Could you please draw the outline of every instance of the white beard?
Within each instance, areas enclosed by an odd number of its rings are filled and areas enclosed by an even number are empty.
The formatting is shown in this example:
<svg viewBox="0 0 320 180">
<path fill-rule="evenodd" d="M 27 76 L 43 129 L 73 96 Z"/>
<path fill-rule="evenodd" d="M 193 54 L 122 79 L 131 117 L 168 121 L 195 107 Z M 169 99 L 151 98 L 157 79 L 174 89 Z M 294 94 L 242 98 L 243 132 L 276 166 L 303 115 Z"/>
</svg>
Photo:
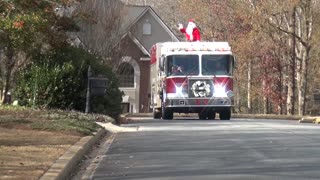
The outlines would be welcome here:
<svg viewBox="0 0 320 180">
<path fill-rule="evenodd" d="M 193 40 L 193 34 L 192 36 L 193 32 L 193 29 L 197 26 L 193 23 L 191 22 L 190 21 L 186 29 L 186 33 L 190 36 L 190 40 Z"/>
<path fill-rule="evenodd" d="M 193 28 L 189 26 L 186 28 L 186 33 L 190 36 L 190 40 L 193 40 L 193 34 L 192 36 Z"/>
</svg>

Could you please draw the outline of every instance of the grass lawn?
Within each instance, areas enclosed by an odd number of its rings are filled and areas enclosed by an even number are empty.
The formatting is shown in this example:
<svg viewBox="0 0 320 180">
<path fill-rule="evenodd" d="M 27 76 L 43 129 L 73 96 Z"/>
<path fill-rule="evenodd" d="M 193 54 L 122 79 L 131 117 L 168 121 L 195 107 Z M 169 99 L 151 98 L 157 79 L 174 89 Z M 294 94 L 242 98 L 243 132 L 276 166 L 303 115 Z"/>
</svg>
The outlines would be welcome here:
<svg viewBox="0 0 320 180">
<path fill-rule="evenodd" d="M 100 115 L 85 115 L 81 113 L 61 111 L 35 110 L 20 108 L 11 108 L 0 106 L 0 179 L 38 179 L 66 150 L 83 136 L 90 135 L 98 130 L 99 126 L 95 122 L 96 120 L 103 121 L 112 121 L 109 117 Z"/>
</svg>

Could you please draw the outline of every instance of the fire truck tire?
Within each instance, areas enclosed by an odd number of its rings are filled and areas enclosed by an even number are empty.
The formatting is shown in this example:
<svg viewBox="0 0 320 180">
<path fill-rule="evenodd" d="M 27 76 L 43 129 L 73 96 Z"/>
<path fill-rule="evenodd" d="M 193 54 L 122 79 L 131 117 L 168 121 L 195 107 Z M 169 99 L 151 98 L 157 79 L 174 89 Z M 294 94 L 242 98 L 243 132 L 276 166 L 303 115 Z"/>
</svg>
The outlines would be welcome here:
<svg viewBox="0 0 320 180">
<path fill-rule="evenodd" d="M 207 112 L 203 111 L 205 112 L 199 112 L 198 115 L 200 120 L 205 120 L 207 117 Z"/>
<path fill-rule="evenodd" d="M 153 112 L 153 118 L 156 119 L 160 119 L 161 117 L 161 109 L 154 109 Z"/>
<path fill-rule="evenodd" d="M 170 110 L 163 107 L 162 108 L 162 119 L 167 120 L 172 120 L 173 118 L 173 112 Z"/>
<path fill-rule="evenodd" d="M 209 111 L 208 114 L 208 119 L 210 120 L 214 120 L 216 115 L 217 114 L 213 111 Z"/>
<path fill-rule="evenodd" d="M 220 120 L 230 120 L 231 116 L 231 110 L 229 109 L 227 110 L 222 111 L 218 114 L 220 115 Z"/>
</svg>

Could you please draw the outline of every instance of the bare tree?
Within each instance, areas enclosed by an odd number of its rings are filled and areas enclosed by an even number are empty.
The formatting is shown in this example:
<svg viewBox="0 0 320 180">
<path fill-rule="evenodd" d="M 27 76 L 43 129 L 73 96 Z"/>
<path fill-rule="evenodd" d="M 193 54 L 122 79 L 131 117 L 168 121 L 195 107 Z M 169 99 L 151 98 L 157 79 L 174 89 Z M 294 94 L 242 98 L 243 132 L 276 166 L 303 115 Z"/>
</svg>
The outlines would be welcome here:
<svg viewBox="0 0 320 180">
<path fill-rule="evenodd" d="M 78 18 L 79 22 L 78 22 L 81 30 L 76 34 L 82 43 L 82 45 L 92 53 L 102 57 L 105 61 L 105 63 L 112 67 L 115 72 L 119 66 L 121 62 L 118 60 L 123 56 L 120 46 L 124 44 L 119 44 L 121 39 L 124 34 L 125 30 L 123 26 L 125 19 L 120 17 L 126 17 L 127 10 L 123 3 L 119 1 L 91 0 L 86 0 L 78 5 L 77 9 L 74 14 Z"/>
<path fill-rule="evenodd" d="M 315 84 L 316 75 L 311 78 L 309 73 L 319 73 L 315 70 L 309 71 L 319 64 L 317 60 L 319 53 L 314 47 L 319 43 L 319 39 L 315 40 L 320 33 L 315 27 L 317 24 L 320 28 L 320 18 L 316 18 L 315 13 L 318 13 L 316 9 L 320 7 L 320 1 L 312 0 L 286 0 L 282 1 L 274 0 L 233 0 L 229 1 L 207 0 L 179 0 L 172 4 L 168 5 L 161 0 L 151 0 L 146 2 L 152 6 L 165 20 L 169 19 L 170 26 L 174 29 L 176 24 L 194 18 L 201 30 L 203 40 L 216 40 L 229 41 L 238 57 L 238 70 L 235 78 L 238 82 L 236 85 L 236 100 L 239 110 L 241 105 L 246 107 L 253 112 L 263 112 L 263 105 L 265 112 L 272 112 L 301 115 L 306 113 L 306 105 L 308 101 L 308 91 L 310 83 Z M 128 3 L 136 2 L 140 5 L 144 5 L 142 0 L 127 0 Z M 268 70 L 263 77 L 264 70 Z M 241 102 L 247 100 L 246 104 Z M 262 81 L 265 76 L 266 81 Z M 312 68 L 309 66 L 312 62 Z M 262 94 L 264 98 L 260 98 Z"/>
<path fill-rule="evenodd" d="M 284 16 L 287 14 L 285 10 L 280 14 L 272 14 L 269 23 L 283 33 L 292 36 L 292 42 L 288 42 L 290 46 L 291 44 L 294 51 L 292 55 L 292 63 L 291 67 L 292 78 L 292 82 L 289 87 L 293 89 L 288 92 L 293 93 L 288 97 L 291 99 L 293 98 L 295 89 L 295 78 L 296 77 L 297 82 L 296 82 L 298 94 L 298 115 L 302 115 L 305 114 L 305 103 L 307 84 L 307 80 L 308 64 L 310 60 L 310 52 L 312 47 L 311 45 L 313 29 L 313 8 L 314 0 L 300 0 L 299 2 L 295 2 L 293 9 L 292 16 Z M 283 27 L 283 23 L 277 23 L 282 21 L 282 19 L 286 19 L 287 25 Z M 288 26 L 288 22 L 292 22 L 292 26 Z M 294 111 L 294 104 L 291 110 Z M 295 77 L 293 76 L 295 71 Z M 287 20 L 291 17 L 292 19 Z"/>
</svg>

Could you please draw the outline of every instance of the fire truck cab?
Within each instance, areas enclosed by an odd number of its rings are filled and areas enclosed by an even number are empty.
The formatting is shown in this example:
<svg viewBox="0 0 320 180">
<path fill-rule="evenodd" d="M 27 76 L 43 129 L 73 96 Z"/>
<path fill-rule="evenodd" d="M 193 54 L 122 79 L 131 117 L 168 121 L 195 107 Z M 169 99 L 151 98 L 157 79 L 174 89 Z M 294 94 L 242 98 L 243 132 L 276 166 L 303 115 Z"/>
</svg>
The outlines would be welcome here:
<svg viewBox="0 0 320 180">
<path fill-rule="evenodd" d="M 151 106 L 154 118 L 173 119 L 173 113 L 198 113 L 200 119 L 215 119 L 216 113 L 218 113 L 221 120 L 229 120 L 231 117 L 231 109 L 234 105 L 233 78 L 233 72 L 235 65 L 235 60 L 228 42 L 164 42 L 153 45 L 150 51 L 151 55 L 151 79 Z"/>
</svg>

